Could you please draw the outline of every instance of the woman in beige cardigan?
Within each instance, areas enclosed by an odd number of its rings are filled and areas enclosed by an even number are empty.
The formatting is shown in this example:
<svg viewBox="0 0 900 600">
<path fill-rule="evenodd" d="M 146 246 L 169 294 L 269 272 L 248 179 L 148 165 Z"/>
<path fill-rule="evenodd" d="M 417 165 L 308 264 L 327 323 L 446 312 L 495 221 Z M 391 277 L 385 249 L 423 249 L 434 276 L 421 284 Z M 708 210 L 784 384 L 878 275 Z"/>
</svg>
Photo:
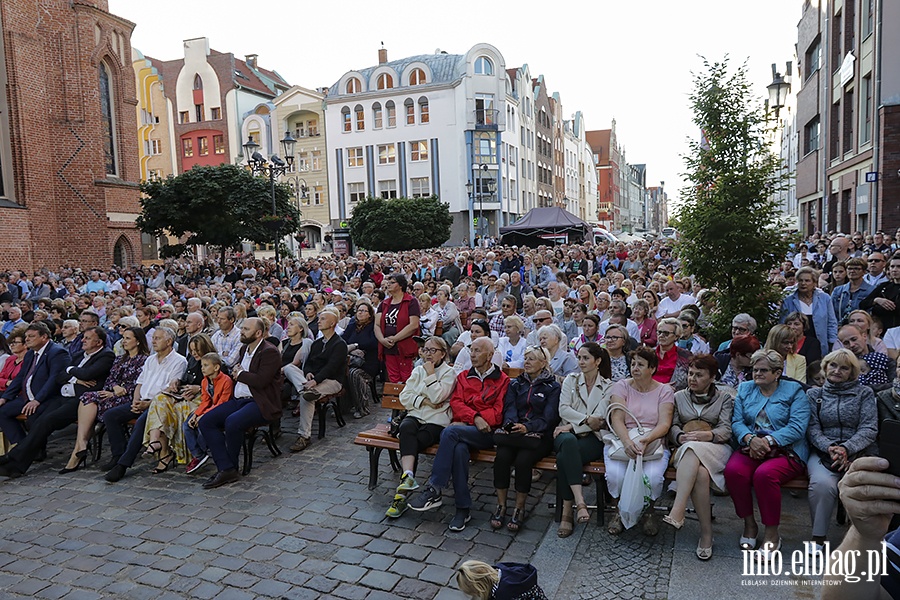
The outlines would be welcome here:
<svg viewBox="0 0 900 600">
<path fill-rule="evenodd" d="M 675 393 L 675 411 L 668 439 L 676 448 L 674 463 L 677 469 L 676 483 L 677 487 L 676 496 L 670 513 L 662 520 L 679 530 L 683 525 L 688 499 L 692 499 L 700 524 L 701 532 L 696 554 L 699 559 L 708 560 L 712 555 L 712 532 L 710 494 L 710 486 L 721 492 L 726 489 L 723 471 L 732 451 L 729 444 L 732 433 L 731 422 L 735 392 L 730 387 L 714 385 L 718 367 L 716 359 L 707 353 L 693 356 L 689 364 L 687 389 Z"/>
<path fill-rule="evenodd" d="M 807 368 L 806 358 L 796 352 L 796 333 L 788 325 L 775 325 L 769 332 L 764 349 L 777 351 L 784 360 L 784 368 L 783 375 L 802 383 L 806 384 Z"/>
</svg>

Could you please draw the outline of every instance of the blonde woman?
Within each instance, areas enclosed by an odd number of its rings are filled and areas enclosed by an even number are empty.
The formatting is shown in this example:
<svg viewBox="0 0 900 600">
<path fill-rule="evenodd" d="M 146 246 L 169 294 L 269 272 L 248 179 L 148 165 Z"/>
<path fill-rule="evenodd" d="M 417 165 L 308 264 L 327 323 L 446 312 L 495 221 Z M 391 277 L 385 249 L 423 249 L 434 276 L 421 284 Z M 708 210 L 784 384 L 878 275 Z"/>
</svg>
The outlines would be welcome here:
<svg viewBox="0 0 900 600">
<path fill-rule="evenodd" d="M 866 337 L 868 345 L 876 352 L 889 355 L 889 350 L 883 340 L 873 335 L 873 320 L 871 315 L 865 311 L 861 310 L 855 310 L 848 314 L 847 324 L 855 326 Z M 839 339 L 833 346 L 833 350 L 844 348 Z"/>
<path fill-rule="evenodd" d="M 769 332 L 764 348 L 767 350 L 773 350 L 779 353 L 782 357 L 784 361 L 784 368 L 783 375 L 801 382 L 805 384 L 807 367 L 806 358 L 796 352 L 796 335 L 793 329 L 786 325 L 776 325 Z"/>
<path fill-rule="evenodd" d="M 457 585 L 462 592 L 473 600 L 540 600 L 548 598 L 537 583 L 538 578 L 537 571 L 531 564 L 511 563 L 499 563 L 495 567 L 480 561 L 470 560 L 462 564 L 457 573 Z"/>
</svg>

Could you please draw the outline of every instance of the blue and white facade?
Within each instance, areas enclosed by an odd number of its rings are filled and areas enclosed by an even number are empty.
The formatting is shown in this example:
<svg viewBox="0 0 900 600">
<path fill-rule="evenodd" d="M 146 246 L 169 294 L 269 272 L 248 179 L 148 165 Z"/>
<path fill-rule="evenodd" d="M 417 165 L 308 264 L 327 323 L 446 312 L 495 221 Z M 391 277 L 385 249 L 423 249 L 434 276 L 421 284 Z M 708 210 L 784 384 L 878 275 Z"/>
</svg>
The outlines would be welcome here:
<svg viewBox="0 0 900 600">
<path fill-rule="evenodd" d="M 519 120 L 518 107 L 511 104 L 512 95 L 503 57 L 493 45 L 476 43 L 464 56 L 440 52 L 388 61 L 384 49 L 379 54 L 379 65 L 347 72 L 331 87 L 325 99 L 325 124 L 331 218 L 335 225 L 350 218 L 357 202 L 371 195 L 391 198 L 436 195 L 449 206 L 454 219 L 450 244 L 471 243 L 477 233 L 492 235 L 525 211 L 520 205 L 518 134 L 505 136 L 510 119 Z M 493 193 L 488 193 L 488 179 L 496 181 Z M 476 233 L 475 218 L 483 214 Z M 465 184 L 472 183 L 471 194 Z"/>
</svg>

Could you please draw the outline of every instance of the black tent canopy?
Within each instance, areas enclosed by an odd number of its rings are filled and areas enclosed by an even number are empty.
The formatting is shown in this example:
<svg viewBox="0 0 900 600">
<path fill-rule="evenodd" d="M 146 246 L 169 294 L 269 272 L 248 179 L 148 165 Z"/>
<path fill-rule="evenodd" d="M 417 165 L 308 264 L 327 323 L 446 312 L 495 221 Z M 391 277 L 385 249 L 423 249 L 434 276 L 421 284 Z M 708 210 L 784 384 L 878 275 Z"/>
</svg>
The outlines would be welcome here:
<svg viewBox="0 0 900 600">
<path fill-rule="evenodd" d="M 589 239 L 592 230 L 591 226 L 574 215 L 559 207 L 549 207 L 545 208 L 534 208 L 519 220 L 508 226 L 500 228 L 501 242 L 505 245 L 526 245 L 532 247 L 561 243 L 581 243 Z"/>
</svg>

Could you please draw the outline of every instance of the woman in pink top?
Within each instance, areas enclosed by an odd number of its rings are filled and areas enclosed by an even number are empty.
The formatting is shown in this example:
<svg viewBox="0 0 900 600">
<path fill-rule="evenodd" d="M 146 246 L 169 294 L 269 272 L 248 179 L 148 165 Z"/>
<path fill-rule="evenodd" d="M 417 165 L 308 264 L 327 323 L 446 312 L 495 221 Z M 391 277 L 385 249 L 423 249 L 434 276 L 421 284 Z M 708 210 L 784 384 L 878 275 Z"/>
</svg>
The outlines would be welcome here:
<svg viewBox="0 0 900 600">
<path fill-rule="evenodd" d="M 631 377 L 615 383 L 610 391 L 610 406 L 617 404 L 624 405 L 637 419 L 646 431 L 642 436 L 632 440 L 628 432 L 639 424 L 623 410 L 610 411 L 609 426 L 623 443 L 626 455 L 633 460 L 639 454 L 647 456 L 643 464 L 644 474 L 649 478 L 651 489 L 651 499 L 655 501 L 662 493 L 665 471 L 668 465 L 670 453 L 664 440 L 672 424 L 674 412 L 674 393 L 671 386 L 660 383 L 653 378 L 658 365 L 656 353 L 643 345 L 631 353 Z M 610 444 L 605 444 L 604 459 L 608 490 L 614 498 L 619 498 L 628 462 L 610 458 Z M 659 533 L 652 502 L 642 518 L 642 527 L 645 534 L 652 536 Z M 618 511 L 607 529 L 611 535 L 618 535 L 625 530 Z M 663 456 L 648 460 L 650 452 L 644 451 L 658 440 L 663 444 Z"/>
</svg>

